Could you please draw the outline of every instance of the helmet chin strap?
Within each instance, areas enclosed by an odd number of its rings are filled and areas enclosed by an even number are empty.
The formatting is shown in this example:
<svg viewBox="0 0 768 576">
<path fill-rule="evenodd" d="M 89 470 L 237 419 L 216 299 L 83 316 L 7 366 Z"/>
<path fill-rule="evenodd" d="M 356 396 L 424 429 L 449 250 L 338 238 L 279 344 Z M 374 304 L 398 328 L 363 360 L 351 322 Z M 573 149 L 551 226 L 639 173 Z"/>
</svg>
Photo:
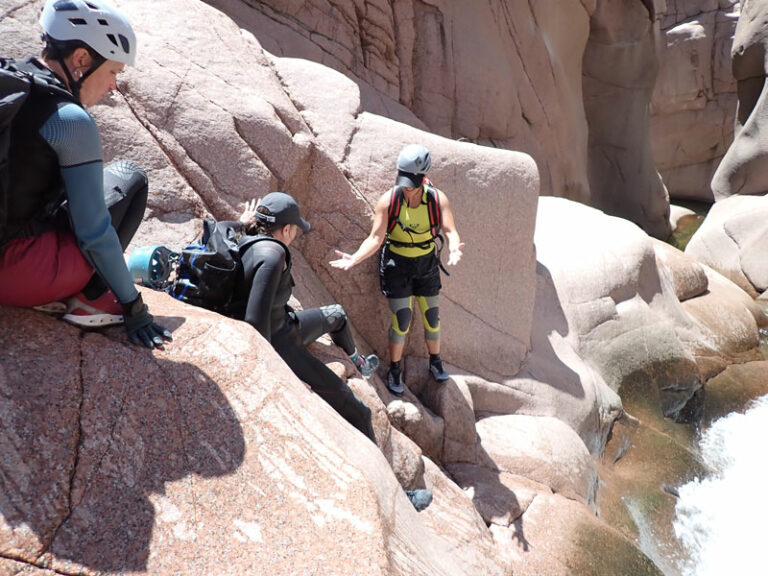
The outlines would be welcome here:
<svg viewBox="0 0 768 576">
<path fill-rule="evenodd" d="M 50 58 L 54 60 L 59 64 L 65 75 L 69 87 L 76 102 L 80 105 L 80 91 L 85 80 L 103 64 L 107 60 L 103 56 L 82 43 L 76 47 L 82 47 L 86 49 L 92 61 L 89 69 L 76 80 L 73 77 L 65 61 L 63 55 L 67 50 L 67 44 L 56 40 L 46 34 L 42 34 L 41 37 L 45 44 L 45 50 L 48 51 Z"/>
<path fill-rule="evenodd" d="M 73 77 L 63 58 L 58 58 L 58 61 L 66 76 L 68 84 L 76 102 L 80 105 L 80 91 L 85 80 L 103 64 L 106 60 L 95 61 L 91 67 L 76 80 Z"/>
<path fill-rule="evenodd" d="M 71 74 L 67 65 L 63 58 L 58 58 L 57 61 L 62 69 L 66 77 L 68 86 L 73 95 L 76 102 L 80 104 L 80 96 L 81 80 L 75 81 Z"/>
</svg>

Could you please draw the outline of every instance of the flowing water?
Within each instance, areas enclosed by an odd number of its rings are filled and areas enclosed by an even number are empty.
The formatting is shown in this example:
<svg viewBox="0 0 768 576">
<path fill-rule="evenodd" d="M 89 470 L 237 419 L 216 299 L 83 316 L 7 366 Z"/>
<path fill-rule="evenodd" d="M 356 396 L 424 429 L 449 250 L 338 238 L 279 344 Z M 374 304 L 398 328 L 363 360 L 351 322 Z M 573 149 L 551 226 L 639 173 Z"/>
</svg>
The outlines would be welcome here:
<svg viewBox="0 0 768 576">
<path fill-rule="evenodd" d="M 703 432 L 698 448 L 700 459 L 709 472 L 679 487 L 679 496 L 675 509 L 674 532 L 687 554 L 673 559 L 674 568 L 656 561 L 666 575 L 679 574 L 686 576 L 762 576 L 768 574 L 768 547 L 763 528 L 768 511 L 768 501 L 763 490 L 768 474 L 768 460 L 761 451 L 768 437 L 768 395 L 756 401 L 745 413 L 733 413 L 716 421 Z M 706 207 L 690 206 L 698 215 L 682 218 L 669 243 L 683 250 L 704 219 Z M 768 331 L 760 329 L 760 349 L 768 360 Z"/>
<path fill-rule="evenodd" d="M 768 574 L 768 544 L 764 530 L 768 504 L 764 489 L 768 475 L 768 460 L 762 450 L 768 437 L 768 395 L 756 401 L 744 414 L 733 413 L 716 421 L 704 432 L 700 444 L 701 458 L 711 473 L 680 486 L 674 525 L 675 533 L 690 554 L 682 571 L 685 576 L 754 576 Z"/>
</svg>

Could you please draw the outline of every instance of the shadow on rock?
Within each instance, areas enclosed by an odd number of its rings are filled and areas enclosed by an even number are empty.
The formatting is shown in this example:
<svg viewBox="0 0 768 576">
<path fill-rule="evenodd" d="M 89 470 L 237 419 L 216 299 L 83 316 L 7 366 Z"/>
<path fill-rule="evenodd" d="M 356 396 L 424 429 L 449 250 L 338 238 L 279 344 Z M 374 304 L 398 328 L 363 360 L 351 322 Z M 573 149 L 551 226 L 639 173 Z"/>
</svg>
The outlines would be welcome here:
<svg viewBox="0 0 768 576">
<path fill-rule="evenodd" d="M 207 478 L 232 474 L 243 461 L 245 448 L 243 432 L 234 412 L 218 385 L 193 364 L 163 360 L 144 348 L 122 345 L 96 333 L 84 334 L 39 313 L 0 307 L 0 483 L 0 555 L 61 570 L 87 569 L 108 572 L 146 570 L 159 501 L 163 515 L 193 516 L 197 505 L 188 486 L 184 493 L 190 502 L 163 503 L 167 483 L 194 476 Z"/>
<path fill-rule="evenodd" d="M 531 546 L 525 535 L 523 514 L 539 492 L 551 494 L 551 490 L 526 478 L 497 470 L 484 465 L 454 463 L 446 466 L 452 478 L 459 486 L 470 494 L 475 508 L 488 526 L 493 525 L 510 530 L 510 537 L 517 542 L 521 551 L 527 552 Z M 490 458 L 480 444 L 478 448 L 481 461 L 489 462 Z"/>
<path fill-rule="evenodd" d="M 543 382 L 559 391 L 579 399 L 586 398 L 581 375 L 565 362 L 569 359 L 573 365 L 580 366 L 582 363 L 567 340 L 569 333 L 568 321 L 562 306 L 559 295 L 550 271 L 544 264 L 536 261 L 537 283 L 534 316 L 537 320 L 531 335 L 531 350 L 516 378 L 531 378 Z"/>
</svg>

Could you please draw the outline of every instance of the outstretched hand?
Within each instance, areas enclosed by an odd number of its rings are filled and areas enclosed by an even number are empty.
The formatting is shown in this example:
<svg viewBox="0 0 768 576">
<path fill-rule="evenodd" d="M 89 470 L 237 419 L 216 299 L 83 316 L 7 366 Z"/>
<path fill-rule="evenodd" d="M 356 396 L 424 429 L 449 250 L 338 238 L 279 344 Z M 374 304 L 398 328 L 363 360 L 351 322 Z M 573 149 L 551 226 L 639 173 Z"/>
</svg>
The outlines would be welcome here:
<svg viewBox="0 0 768 576">
<path fill-rule="evenodd" d="M 456 248 L 450 250 L 449 256 L 448 258 L 447 265 L 452 266 L 457 264 L 460 260 L 463 255 L 462 251 L 465 245 L 464 243 L 460 243 Z"/>
<path fill-rule="evenodd" d="M 348 270 L 353 267 L 356 263 L 352 258 L 350 254 L 345 253 L 338 250 L 334 250 L 335 254 L 340 257 L 335 260 L 330 261 L 329 263 L 332 267 L 344 270 Z"/>
<path fill-rule="evenodd" d="M 238 218 L 241 223 L 249 224 L 254 218 L 256 213 L 257 202 L 256 199 L 249 200 L 251 201 L 246 201 L 244 209 L 242 215 Z"/>
</svg>

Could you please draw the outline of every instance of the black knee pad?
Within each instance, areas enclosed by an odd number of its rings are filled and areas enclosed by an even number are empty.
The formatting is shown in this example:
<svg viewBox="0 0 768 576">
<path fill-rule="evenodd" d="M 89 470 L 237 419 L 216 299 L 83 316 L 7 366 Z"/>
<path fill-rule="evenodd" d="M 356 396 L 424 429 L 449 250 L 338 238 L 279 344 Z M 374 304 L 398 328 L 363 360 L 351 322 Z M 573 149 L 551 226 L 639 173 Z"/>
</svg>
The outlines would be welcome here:
<svg viewBox="0 0 768 576">
<path fill-rule="evenodd" d="M 407 333 L 409 330 L 412 317 L 412 310 L 409 308 L 400 308 L 396 313 L 397 327 L 400 333 Z"/>
<path fill-rule="evenodd" d="M 108 165 L 105 169 L 105 197 L 107 204 L 111 205 L 123 199 L 130 203 L 139 202 L 145 206 L 148 194 L 148 178 L 143 169 L 133 162 L 125 160 L 118 160 Z"/>
<path fill-rule="evenodd" d="M 429 326 L 433 330 L 438 328 L 440 324 L 439 312 L 439 308 L 430 308 L 425 311 L 424 315 L 425 319 Z"/>
<path fill-rule="evenodd" d="M 126 191 L 130 189 L 139 189 L 148 186 L 148 178 L 145 171 L 138 165 L 133 162 L 126 160 L 118 160 L 106 166 L 106 171 L 118 179 Z"/>
<path fill-rule="evenodd" d="M 322 306 L 321 309 L 323 314 L 328 321 L 332 323 L 339 322 L 346 322 L 347 318 L 346 312 L 340 304 L 334 304 L 332 305 Z"/>
</svg>

